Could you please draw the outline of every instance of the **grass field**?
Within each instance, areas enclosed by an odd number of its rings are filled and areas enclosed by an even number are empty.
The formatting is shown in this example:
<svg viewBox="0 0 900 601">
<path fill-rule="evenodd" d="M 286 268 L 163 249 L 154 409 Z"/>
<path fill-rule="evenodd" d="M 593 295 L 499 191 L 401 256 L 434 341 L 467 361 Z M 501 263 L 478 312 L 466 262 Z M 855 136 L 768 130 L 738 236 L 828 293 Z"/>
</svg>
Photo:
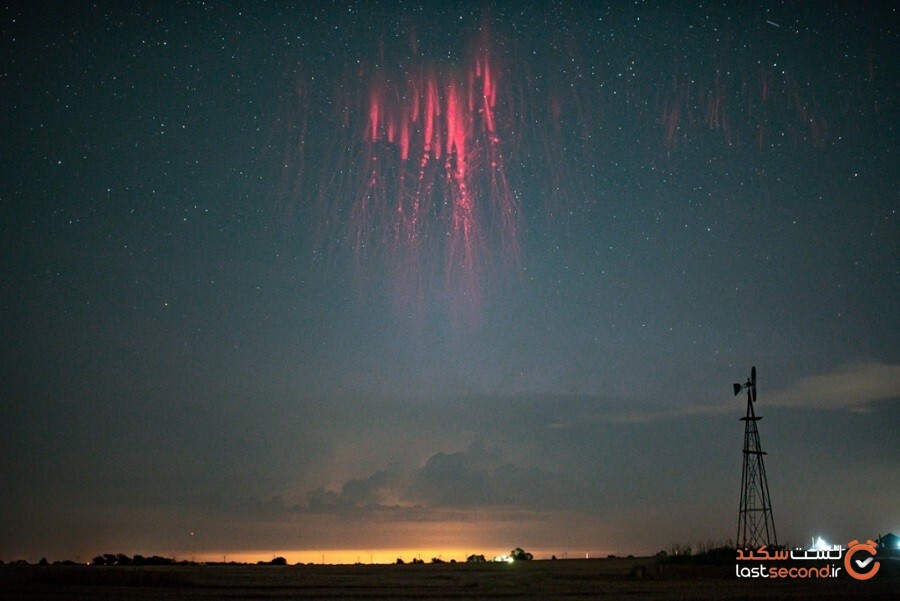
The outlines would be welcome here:
<svg viewBox="0 0 900 601">
<path fill-rule="evenodd" d="M 204 600 L 221 599 L 486 599 L 516 598 L 539 599 L 669 599 L 876 598 L 895 599 L 900 591 L 900 580 L 895 565 L 884 565 L 877 577 L 865 582 L 847 578 L 797 581 L 752 580 L 735 578 L 734 566 L 670 565 L 651 558 L 614 558 L 602 559 L 518 562 L 511 564 L 488 563 L 478 564 L 263 566 L 191 565 L 129 567 L 0 565 L 0 599 Z"/>
</svg>

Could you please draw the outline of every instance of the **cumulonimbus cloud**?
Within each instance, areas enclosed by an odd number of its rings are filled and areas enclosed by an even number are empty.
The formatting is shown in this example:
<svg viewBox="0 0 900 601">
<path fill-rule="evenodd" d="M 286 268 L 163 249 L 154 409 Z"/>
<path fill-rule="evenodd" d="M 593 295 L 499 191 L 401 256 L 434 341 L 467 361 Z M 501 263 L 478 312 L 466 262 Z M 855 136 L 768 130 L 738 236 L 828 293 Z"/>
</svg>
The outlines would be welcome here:
<svg viewBox="0 0 900 601">
<path fill-rule="evenodd" d="M 452 509 L 482 507 L 494 507 L 528 509 L 540 509 L 550 507 L 567 507 L 573 503 L 581 502 L 590 497 L 583 488 L 563 474 L 549 472 L 536 467 L 502 459 L 498 451 L 474 445 L 467 450 L 451 453 L 435 453 L 424 464 L 407 471 L 381 470 L 365 478 L 347 481 L 338 491 L 320 488 L 309 492 L 304 502 L 293 508 L 300 513 L 328 513 L 345 515 L 374 510 L 394 512 L 405 512 L 429 509 Z"/>
</svg>

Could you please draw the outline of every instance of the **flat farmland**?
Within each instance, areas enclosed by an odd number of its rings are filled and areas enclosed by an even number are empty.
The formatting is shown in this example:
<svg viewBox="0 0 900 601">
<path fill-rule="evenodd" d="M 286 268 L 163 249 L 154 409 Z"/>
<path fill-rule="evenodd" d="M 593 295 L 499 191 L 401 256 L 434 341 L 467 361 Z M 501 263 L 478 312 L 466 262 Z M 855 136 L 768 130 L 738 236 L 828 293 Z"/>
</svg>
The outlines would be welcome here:
<svg viewBox="0 0 900 601">
<path fill-rule="evenodd" d="M 738 579 L 732 566 L 670 565 L 651 558 L 612 558 L 598 559 L 518 562 L 513 564 L 333 565 L 264 566 L 242 565 L 190 565 L 129 567 L 0 565 L 0 599 L 144 600 L 281 599 L 493 599 L 514 598 L 537 599 L 699 599 L 845 598 L 852 597 L 895 599 L 900 591 L 896 563 L 886 561 L 877 577 L 865 582 L 845 578 L 797 581 Z"/>
</svg>

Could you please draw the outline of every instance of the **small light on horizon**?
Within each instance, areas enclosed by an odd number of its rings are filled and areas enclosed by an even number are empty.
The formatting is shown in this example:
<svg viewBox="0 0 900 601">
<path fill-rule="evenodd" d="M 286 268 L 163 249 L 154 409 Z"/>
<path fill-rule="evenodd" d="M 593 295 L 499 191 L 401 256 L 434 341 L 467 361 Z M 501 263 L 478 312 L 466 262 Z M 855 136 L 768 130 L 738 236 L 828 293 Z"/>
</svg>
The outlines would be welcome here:
<svg viewBox="0 0 900 601">
<path fill-rule="evenodd" d="M 815 550 L 824 551 L 831 550 L 832 546 L 825 541 L 821 536 L 820 536 L 813 539 L 811 548 Z"/>
</svg>

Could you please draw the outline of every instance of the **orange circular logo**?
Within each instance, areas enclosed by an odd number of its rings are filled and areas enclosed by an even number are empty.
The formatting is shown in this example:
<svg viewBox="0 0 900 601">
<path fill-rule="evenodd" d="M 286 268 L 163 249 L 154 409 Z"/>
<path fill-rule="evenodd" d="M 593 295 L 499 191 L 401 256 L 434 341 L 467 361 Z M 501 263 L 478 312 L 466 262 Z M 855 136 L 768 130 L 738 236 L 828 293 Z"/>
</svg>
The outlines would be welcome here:
<svg viewBox="0 0 900 601">
<path fill-rule="evenodd" d="M 848 544 L 848 549 L 844 559 L 844 565 L 848 574 L 854 578 L 860 580 L 867 580 L 873 577 L 878 571 L 881 563 L 875 560 L 876 550 L 875 542 L 867 539 L 866 543 L 860 543 L 857 539 Z M 860 558 L 853 559 L 858 554 Z"/>
</svg>

